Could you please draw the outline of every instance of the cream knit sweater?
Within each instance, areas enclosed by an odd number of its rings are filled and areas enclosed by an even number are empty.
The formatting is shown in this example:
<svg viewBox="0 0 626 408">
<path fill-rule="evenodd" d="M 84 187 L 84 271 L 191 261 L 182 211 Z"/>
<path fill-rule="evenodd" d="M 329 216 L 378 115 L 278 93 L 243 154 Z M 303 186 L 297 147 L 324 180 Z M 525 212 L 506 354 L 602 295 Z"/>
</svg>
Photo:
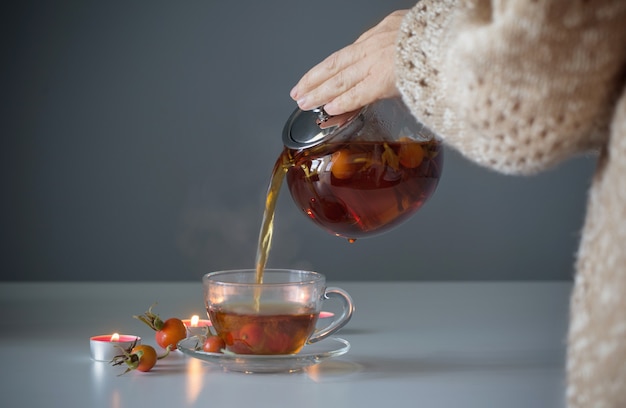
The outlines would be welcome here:
<svg viewBox="0 0 626 408">
<path fill-rule="evenodd" d="M 577 259 L 577 268 L 571 304 L 567 365 L 567 398 L 569 407 L 626 408 L 626 0 L 493 0 L 422 0 L 405 16 L 398 41 L 396 67 L 398 88 L 414 115 L 442 136 L 446 143 L 479 164 L 507 174 L 534 174 L 580 153 L 597 151 L 599 155 L 596 172 L 589 192 L 587 214 Z"/>
</svg>

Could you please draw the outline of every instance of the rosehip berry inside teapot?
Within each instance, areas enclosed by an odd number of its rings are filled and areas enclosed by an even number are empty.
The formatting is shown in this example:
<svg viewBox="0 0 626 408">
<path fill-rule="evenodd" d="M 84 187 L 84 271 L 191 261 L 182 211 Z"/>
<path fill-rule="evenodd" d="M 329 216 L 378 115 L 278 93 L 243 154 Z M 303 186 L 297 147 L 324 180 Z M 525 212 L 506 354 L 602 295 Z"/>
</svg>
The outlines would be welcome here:
<svg viewBox="0 0 626 408">
<path fill-rule="evenodd" d="M 352 242 L 358 238 L 368 237 L 385 232 L 411 217 L 434 193 L 441 175 L 443 162 L 443 151 L 440 139 L 431 131 L 413 117 L 400 99 L 389 99 L 376 102 L 357 111 L 330 118 L 321 108 L 311 111 L 295 110 L 289 118 L 283 130 L 284 150 L 279 158 L 286 172 L 286 181 L 293 200 L 310 220 L 334 235 L 347 238 Z"/>
</svg>

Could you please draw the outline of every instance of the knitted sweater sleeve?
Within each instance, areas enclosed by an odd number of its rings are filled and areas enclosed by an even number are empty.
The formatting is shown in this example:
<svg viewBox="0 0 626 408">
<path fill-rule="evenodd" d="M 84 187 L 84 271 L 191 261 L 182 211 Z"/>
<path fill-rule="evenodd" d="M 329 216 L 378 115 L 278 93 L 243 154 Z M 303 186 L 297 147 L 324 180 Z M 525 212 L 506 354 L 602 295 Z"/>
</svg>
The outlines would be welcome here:
<svg viewBox="0 0 626 408">
<path fill-rule="evenodd" d="M 405 16 L 398 39 L 396 65 L 397 85 L 405 102 L 415 116 L 441 136 L 446 143 L 477 163 L 508 174 L 531 174 L 545 169 L 571 156 L 596 149 L 607 142 L 608 126 L 616 100 L 624 86 L 626 54 L 626 2 L 622 0 L 600 0 L 592 2 L 573 0 L 472 0 L 422 0 Z"/>
</svg>

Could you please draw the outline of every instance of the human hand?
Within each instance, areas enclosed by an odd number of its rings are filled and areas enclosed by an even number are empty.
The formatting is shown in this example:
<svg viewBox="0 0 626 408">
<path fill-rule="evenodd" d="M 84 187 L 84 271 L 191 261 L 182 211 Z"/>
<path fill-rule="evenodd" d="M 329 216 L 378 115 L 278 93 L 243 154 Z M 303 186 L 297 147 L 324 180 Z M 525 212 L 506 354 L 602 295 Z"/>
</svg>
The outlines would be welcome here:
<svg viewBox="0 0 626 408">
<path fill-rule="evenodd" d="M 409 10 L 400 10 L 392 13 L 386 17 L 377 25 L 363 34 L 352 44 L 334 53 L 306 73 L 289 94 L 297 103 L 300 109 L 307 110 L 322 106 L 329 115 L 337 115 L 358 109 L 377 100 L 399 96 L 400 94 L 395 84 L 396 80 L 394 66 L 396 39 L 403 17 Z"/>
</svg>

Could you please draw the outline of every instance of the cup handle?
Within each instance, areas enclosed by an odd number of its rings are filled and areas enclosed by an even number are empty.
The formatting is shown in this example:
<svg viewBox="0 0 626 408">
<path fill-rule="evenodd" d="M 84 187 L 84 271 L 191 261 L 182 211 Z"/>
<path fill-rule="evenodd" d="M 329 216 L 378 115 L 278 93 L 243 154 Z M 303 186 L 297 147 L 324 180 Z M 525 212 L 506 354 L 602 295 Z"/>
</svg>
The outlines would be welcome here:
<svg viewBox="0 0 626 408">
<path fill-rule="evenodd" d="M 343 304 L 343 310 L 340 316 L 335 318 L 335 320 L 327 326 L 314 332 L 307 341 L 308 344 L 314 343 L 326 338 L 340 329 L 348 323 L 352 316 L 354 309 L 353 301 L 350 295 L 343 289 L 336 287 L 329 287 L 325 289 L 324 297 L 325 299 L 338 298 Z"/>
</svg>

